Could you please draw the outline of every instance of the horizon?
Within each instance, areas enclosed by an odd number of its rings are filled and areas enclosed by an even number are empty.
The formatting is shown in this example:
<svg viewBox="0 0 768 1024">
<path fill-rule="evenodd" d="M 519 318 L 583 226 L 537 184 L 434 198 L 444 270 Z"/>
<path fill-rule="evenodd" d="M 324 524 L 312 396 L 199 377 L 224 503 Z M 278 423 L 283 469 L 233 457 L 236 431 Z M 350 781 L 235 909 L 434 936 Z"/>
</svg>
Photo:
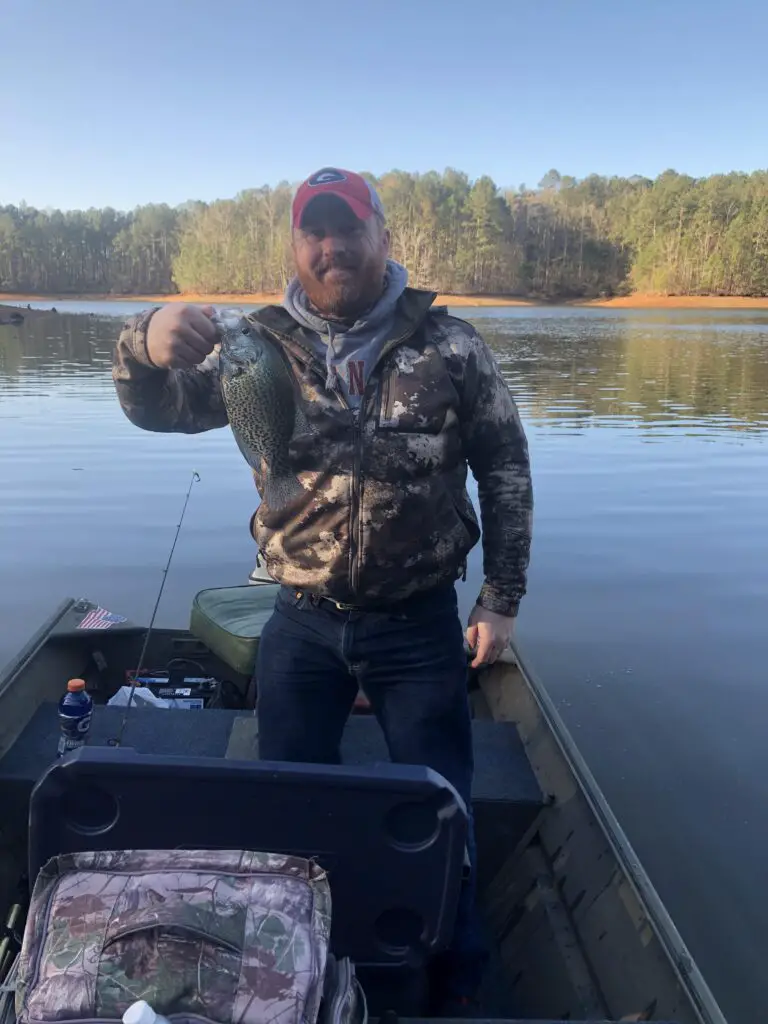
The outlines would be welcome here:
<svg viewBox="0 0 768 1024">
<path fill-rule="evenodd" d="M 42 209 L 132 209 L 150 203 L 180 204 L 234 197 L 254 182 L 299 182 L 319 166 L 334 165 L 381 175 L 394 167 L 422 174 L 434 168 L 459 167 L 474 181 L 486 173 L 502 190 L 536 185 L 551 167 L 581 180 L 589 175 L 655 178 L 670 167 L 698 179 L 737 168 L 748 175 L 767 163 L 761 132 L 768 90 L 763 41 L 768 34 L 768 10 L 756 0 L 735 0 L 726 13 L 716 0 L 649 0 L 641 9 L 600 0 L 578 7 L 565 0 L 553 0 L 544 11 L 507 0 L 481 0 L 468 15 L 464 0 L 389 0 L 385 17 L 369 14 L 354 0 L 335 0 L 332 12 L 310 0 L 255 7 L 247 0 L 221 0 L 213 10 L 205 0 L 132 0 L 131 8 L 104 6 L 99 0 L 76 0 L 61 6 L 41 0 L 5 0 L 3 18 L 5 46 L 0 78 L 5 104 L 0 136 L 0 202 Z"/>
</svg>

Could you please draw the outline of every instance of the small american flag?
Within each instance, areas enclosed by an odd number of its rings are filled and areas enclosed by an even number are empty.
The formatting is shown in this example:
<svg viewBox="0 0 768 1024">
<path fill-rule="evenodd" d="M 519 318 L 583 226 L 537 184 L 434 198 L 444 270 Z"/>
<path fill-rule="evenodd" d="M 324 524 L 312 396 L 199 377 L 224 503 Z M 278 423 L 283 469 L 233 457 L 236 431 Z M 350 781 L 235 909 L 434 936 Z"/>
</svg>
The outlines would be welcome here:
<svg viewBox="0 0 768 1024">
<path fill-rule="evenodd" d="M 77 627 L 79 629 L 108 629 L 113 625 L 128 621 L 125 617 L 110 612 L 100 607 L 98 607 L 87 613 Z"/>
</svg>

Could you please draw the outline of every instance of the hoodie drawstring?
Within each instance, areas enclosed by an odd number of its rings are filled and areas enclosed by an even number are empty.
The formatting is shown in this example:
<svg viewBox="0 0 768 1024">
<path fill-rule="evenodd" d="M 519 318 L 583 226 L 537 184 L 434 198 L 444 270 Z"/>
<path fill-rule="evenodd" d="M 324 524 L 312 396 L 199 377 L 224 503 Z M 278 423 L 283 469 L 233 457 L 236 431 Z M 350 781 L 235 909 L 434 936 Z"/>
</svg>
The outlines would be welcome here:
<svg viewBox="0 0 768 1024">
<path fill-rule="evenodd" d="M 337 371 L 333 361 L 335 353 L 333 348 L 334 336 L 332 325 L 328 324 L 328 343 L 326 349 L 326 367 L 327 373 L 325 385 L 326 390 L 331 391 L 335 389 L 336 375 Z"/>
</svg>

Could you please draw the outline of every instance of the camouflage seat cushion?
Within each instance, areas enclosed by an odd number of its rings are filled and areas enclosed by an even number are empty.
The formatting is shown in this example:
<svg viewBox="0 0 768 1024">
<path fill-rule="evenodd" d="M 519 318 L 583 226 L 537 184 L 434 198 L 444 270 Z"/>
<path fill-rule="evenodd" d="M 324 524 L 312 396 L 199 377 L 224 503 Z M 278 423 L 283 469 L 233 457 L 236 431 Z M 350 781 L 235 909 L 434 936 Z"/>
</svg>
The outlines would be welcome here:
<svg viewBox="0 0 768 1024">
<path fill-rule="evenodd" d="M 248 677 L 253 675 L 259 640 L 264 626 L 272 613 L 278 588 L 276 584 L 269 584 L 207 589 L 198 593 L 193 602 L 190 621 L 190 631 L 231 668 L 236 672 Z"/>
</svg>

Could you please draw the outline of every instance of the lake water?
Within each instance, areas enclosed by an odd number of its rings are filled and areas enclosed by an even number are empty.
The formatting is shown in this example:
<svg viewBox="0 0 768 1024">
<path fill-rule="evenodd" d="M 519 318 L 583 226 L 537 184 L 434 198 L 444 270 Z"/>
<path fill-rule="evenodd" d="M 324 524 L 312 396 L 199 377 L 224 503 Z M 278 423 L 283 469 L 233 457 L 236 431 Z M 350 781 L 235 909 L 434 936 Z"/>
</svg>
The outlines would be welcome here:
<svg viewBox="0 0 768 1024">
<path fill-rule="evenodd" d="M 516 308 L 460 311 L 478 326 L 497 353 L 520 407 L 530 442 L 536 504 L 529 594 L 523 602 L 518 635 L 524 650 L 547 686 L 732 1024 L 761 1020 L 768 993 L 763 954 L 768 929 L 766 780 L 768 776 L 766 638 L 768 599 L 768 315 L 754 312 L 668 312 Z M 199 473 L 159 613 L 158 624 L 186 625 L 192 596 L 199 588 L 244 582 L 255 560 L 247 523 L 258 497 L 229 430 L 191 437 L 147 434 L 131 426 L 117 405 L 110 377 L 111 351 L 123 316 L 138 307 L 128 304 L 56 303 L 58 309 L 94 315 L 52 315 L 0 330 L 0 661 L 4 664 L 63 597 L 85 595 L 140 622 L 149 619 L 192 470 Z M 478 549 L 468 582 L 460 587 L 463 611 L 468 613 L 480 581 Z"/>
</svg>

